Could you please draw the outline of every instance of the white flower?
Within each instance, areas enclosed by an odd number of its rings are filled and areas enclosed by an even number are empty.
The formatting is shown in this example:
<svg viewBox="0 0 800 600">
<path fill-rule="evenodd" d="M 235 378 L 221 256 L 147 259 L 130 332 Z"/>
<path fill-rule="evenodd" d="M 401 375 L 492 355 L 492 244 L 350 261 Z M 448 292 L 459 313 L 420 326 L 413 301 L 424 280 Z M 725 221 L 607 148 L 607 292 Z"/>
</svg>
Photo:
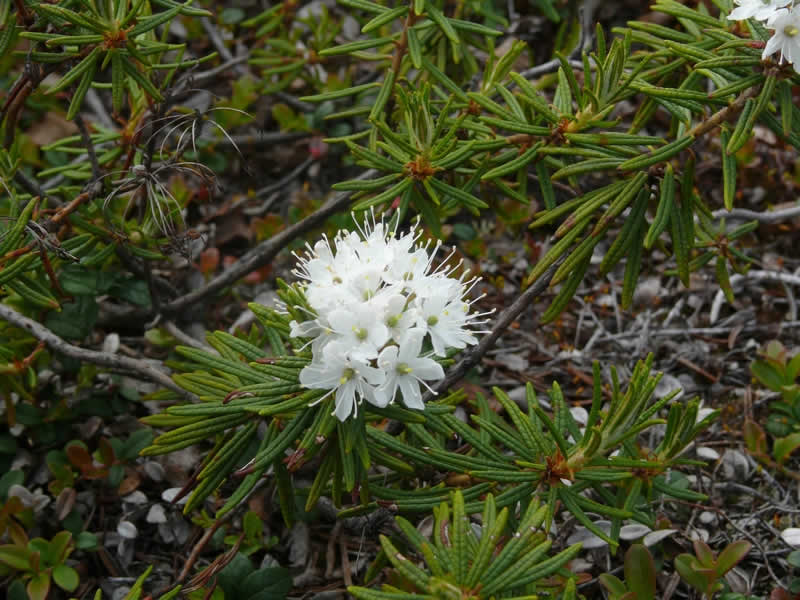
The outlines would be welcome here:
<svg viewBox="0 0 800 600">
<path fill-rule="evenodd" d="M 374 402 L 374 386 L 383 383 L 386 375 L 384 371 L 370 366 L 364 361 L 350 356 L 347 345 L 340 342 L 330 342 L 321 352 L 321 360 L 304 367 L 300 373 L 299 380 L 304 387 L 315 389 L 328 389 L 335 393 L 335 414 L 342 422 L 357 411 L 357 406 L 363 398 Z"/>
<path fill-rule="evenodd" d="M 413 327 L 417 317 L 417 312 L 415 308 L 407 306 L 408 302 L 407 298 L 400 294 L 394 294 L 387 297 L 384 307 L 384 322 L 390 333 L 392 339 L 399 339 L 409 328 Z"/>
<path fill-rule="evenodd" d="M 789 545 L 794 548 L 800 547 L 800 528 L 786 528 L 781 533 L 781 539 Z"/>
<path fill-rule="evenodd" d="M 762 60 L 780 51 L 781 55 L 781 61 L 786 60 L 793 64 L 795 71 L 800 73 L 800 9 L 787 10 L 783 9 L 767 24 L 769 28 L 775 31 L 767 43 L 762 54 Z"/>
<path fill-rule="evenodd" d="M 449 254 L 439 267 L 432 268 L 433 259 L 440 246 L 418 243 L 420 233 L 416 225 L 401 237 L 373 218 L 373 222 L 355 232 L 340 231 L 331 242 L 326 238 L 307 248 L 306 254 L 298 257 L 298 265 L 294 273 L 300 280 L 307 307 L 294 307 L 289 336 L 309 339 L 313 361 L 300 372 L 300 383 L 307 388 L 329 390 L 323 398 L 335 394 L 335 414 L 342 422 L 357 412 L 358 405 L 365 400 L 377 406 L 386 406 L 399 397 L 409 408 L 424 409 L 420 385 L 445 377 L 442 367 L 422 351 L 427 339 L 437 355 L 444 356 L 450 348 L 460 349 L 477 342 L 472 326 L 484 322 L 477 320 L 482 314 L 470 313 L 471 303 L 463 300 L 478 280 L 465 281 L 451 276 L 462 264 L 453 265 Z"/>
<path fill-rule="evenodd" d="M 425 279 L 431 261 L 432 255 L 429 256 L 425 249 L 420 248 L 412 252 L 407 252 L 398 253 L 396 257 L 388 267 L 384 277 L 389 282 L 406 286 L 410 286 L 417 282 Z"/>
<path fill-rule="evenodd" d="M 766 21 L 773 17 L 779 9 L 791 3 L 793 0 L 735 0 L 737 7 L 726 17 L 730 20 L 741 20 L 753 17 L 760 21 Z"/>
<path fill-rule="evenodd" d="M 332 330 L 339 336 L 338 340 L 346 344 L 351 355 L 367 359 L 377 358 L 378 351 L 389 339 L 388 328 L 380 320 L 375 318 L 375 310 L 368 305 L 356 305 L 351 310 L 339 309 L 330 312 L 328 319 Z"/>
<path fill-rule="evenodd" d="M 444 377 L 442 366 L 432 359 L 420 356 L 421 349 L 425 331 L 418 328 L 413 328 L 408 330 L 400 341 L 399 347 L 394 345 L 388 346 L 381 351 L 377 361 L 379 367 L 386 372 L 386 381 L 376 389 L 376 400 L 380 406 L 385 406 L 394 401 L 398 388 L 401 392 L 404 404 L 409 408 L 424 409 L 420 388 L 420 383 L 427 386 L 423 381 L 436 380 Z"/>
<path fill-rule="evenodd" d="M 468 312 L 470 306 L 459 299 L 454 300 L 448 296 L 438 295 L 425 300 L 419 310 L 417 325 L 427 330 L 430 335 L 435 354 L 439 356 L 445 356 L 447 347 L 462 349 L 468 345 L 477 343 L 477 340 L 471 331 L 465 328 L 471 317 Z"/>
</svg>

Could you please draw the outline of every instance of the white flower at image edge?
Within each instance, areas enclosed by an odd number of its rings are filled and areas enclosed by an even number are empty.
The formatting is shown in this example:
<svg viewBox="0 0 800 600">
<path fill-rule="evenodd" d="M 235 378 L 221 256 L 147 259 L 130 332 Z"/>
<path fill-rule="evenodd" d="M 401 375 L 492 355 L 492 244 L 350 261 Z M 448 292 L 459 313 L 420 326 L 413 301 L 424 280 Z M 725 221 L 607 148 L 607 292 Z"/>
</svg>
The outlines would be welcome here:
<svg viewBox="0 0 800 600">
<path fill-rule="evenodd" d="M 781 537 L 785 543 L 789 545 L 794 548 L 800 548 L 800 528 L 786 528 L 781 533 Z"/>
<path fill-rule="evenodd" d="M 342 422 L 351 415 L 356 413 L 359 400 L 363 398 L 375 402 L 373 386 L 380 385 L 385 381 L 386 375 L 384 371 L 370 366 L 361 360 L 352 358 L 349 353 L 350 347 L 346 344 L 334 341 L 327 344 L 322 352 L 321 360 L 313 362 L 302 370 L 299 377 L 300 384 L 310 389 L 327 389 L 331 391 L 319 401 L 335 391 L 335 414 Z M 358 392 L 359 398 L 355 398 Z"/>
<path fill-rule="evenodd" d="M 772 37 L 768 40 L 762 54 L 762 60 L 778 52 L 781 52 L 781 59 L 792 63 L 796 72 L 800 73 L 800 9 L 783 10 L 779 12 L 766 26 L 774 31 Z"/>
<path fill-rule="evenodd" d="M 786 6 L 792 2 L 792 0 L 736 0 L 737 7 L 726 17 L 730 20 L 742 20 L 750 18 L 754 18 L 760 21 L 766 21 L 773 17 L 779 9 Z"/>
<path fill-rule="evenodd" d="M 394 401 L 398 388 L 401 392 L 403 401 L 407 407 L 415 409 L 424 409 L 420 387 L 420 383 L 426 380 L 437 380 L 443 378 L 444 374 L 442 366 L 432 359 L 420 356 L 423 339 L 425 334 L 424 330 L 417 328 L 408 330 L 400 341 L 399 347 L 392 345 L 383 349 L 378 357 L 378 364 L 386 374 L 385 382 L 377 388 L 375 393 L 376 401 L 379 406 L 385 406 Z"/>
</svg>

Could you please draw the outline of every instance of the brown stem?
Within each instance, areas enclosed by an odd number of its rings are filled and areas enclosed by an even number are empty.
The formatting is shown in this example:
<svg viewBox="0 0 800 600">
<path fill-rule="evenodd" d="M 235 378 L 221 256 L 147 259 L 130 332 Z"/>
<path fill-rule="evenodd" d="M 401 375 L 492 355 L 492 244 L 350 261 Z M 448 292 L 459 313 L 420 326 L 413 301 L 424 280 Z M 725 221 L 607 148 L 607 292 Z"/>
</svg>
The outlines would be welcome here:
<svg viewBox="0 0 800 600">
<path fill-rule="evenodd" d="M 61 299 L 72 299 L 70 295 L 65 293 L 59 282 L 52 265 L 47 255 L 47 252 L 44 243 L 40 241 L 39 243 L 40 251 L 39 249 L 40 258 L 50 281 L 53 288 Z"/>
<path fill-rule="evenodd" d="M 409 10 L 404 23 L 400 39 L 396 43 L 395 53 L 392 59 L 391 69 L 397 78 L 399 74 L 402 61 L 408 48 L 408 30 L 416 21 L 419 17 L 415 14 L 413 6 L 409 6 Z"/>
<path fill-rule="evenodd" d="M 15 359 L 14 358 L 13 363 L 9 363 L 5 365 L 0 365 L 0 374 L 9 375 L 15 374 L 14 375 L 23 373 L 28 368 L 39 353 L 45 348 L 45 343 L 40 341 L 31 353 L 26 357 L 21 360 Z"/>
<path fill-rule="evenodd" d="M 29 25 L 33 23 L 34 18 L 28 10 L 23 0 L 14 0 L 17 10 L 17 23 L 24 27 Z"/>
<path fill-rule="evenodd" d="M 35 85 L 28 79 L 25 83 L 7 106 L 6 131 L 3 143 L 6 149 L 10 147 L 14 138 L 17 120 L 27 98 L 33 90 Z"/>
<path fill-rule="evenodd" d="M 691 130 L 688 133 L 696 138 L 705 134 L 719 126 L 730 118 L 741 112 L 745 104 L 748 99 L 754 97 L 760 92 L 761 88 L 750 88 L 744 92 L 726 107 L 713 114 L 709 119 L 698 124 Z"/>
</svg>

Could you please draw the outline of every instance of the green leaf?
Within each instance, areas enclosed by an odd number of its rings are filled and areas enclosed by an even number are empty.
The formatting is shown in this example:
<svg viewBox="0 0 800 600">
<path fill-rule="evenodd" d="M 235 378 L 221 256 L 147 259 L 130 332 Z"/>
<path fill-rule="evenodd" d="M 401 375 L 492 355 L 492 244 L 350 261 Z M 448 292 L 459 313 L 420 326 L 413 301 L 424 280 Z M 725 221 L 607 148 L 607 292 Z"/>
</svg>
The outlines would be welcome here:
<svg viewBox="0 0 800 600">
<path fill-rule="evenodd" d="M 656 592 L 656 570 L 652 555 L 644 545 L 634 543 L 625 555 L 624 569 L 625 575 L 625 580 L 629 589 L 634 592 L 637 600 L 654 600 Z"/>
<path fill-rule="evenodd" d="M 388 69 L 385 74 L 384 80 L 377 97 L 374 102 L 370 113 L 367 120 L 373 121 L 379 118 L 385 106 L 392 94 L 394 87 L 395 77 L 395 73 L 392 69 Z"/>
<path fill-rule="evenodd" d="M 457 33 L 448 20 L 430 1 L 425 1 L 425 12 L 439 27 L 452 44 L 457 45 L 461 44 Z"/>
<path fill-rule="evenodd" d="M 598 578 L 600 582 L 608 591 L 610 600 L 619 600 L 627 593 L 627 589 L 624 583 L 615 576 L 608 573 L 602 573 Z"/>
<path fill-rule="evenodd" d="M 632 235 L 632 241 L 628 252 L 623 279 L 623 288 L 621 296 L 621 304 L 623 309 L 627 310 L 632 306 L 634 294 L 640 273 L 643 250 L 643 243 L 645 232 L 645 222 L 642 214 L 640 219 L 634 226 L 634 232 Z M 643 189 L 642 193 L 646 199 L 649 194 L 648 189 Z"/>
<path fill-rule="evenodd" d="M 733 542 L 726 547 L 719 555 L 716 562 L 716 571 L 718 576 L 721 577 L 730 570 L 737 564 L 750 552 L 752 545 L 749 541 L 743 540 L 739 540 Z"/>
<path fill-rule="evenodd" d="M 17 546 L 13 544 L 0 545 L 0 563 L 18 571 L 26 571 L 31 569 L 30 557 L 32 553 L 28 548 Z"/>
<path fill-rule="evenodd" d="M 778 83 L 778 97 L 781 116 L 781 123 L 784 136 L 789 136 L 792 130 L 793 103 L 792 92 L 792 85 L 787 79 Z"/>
<path fill-rule="evenodd" d="M 365 24 L 361 29 L 362 33 L 367 34 L 407 14 L 408 12 L 408 6 L 402 5 L 390 10 L 388 10 L 378 15 Z"/>
<path fill-rule="evenodd" d="M 418 211 L 421 215 L 426 225 L 431 228 L 432 233 L 439 239 L 441 236 L 441 222 L 439 216 L 433 203 L 415 194 L 414 200 L 414 204 Z"/>
<path fill-rule="evenodd" d="M 420 69 L 422 66 L 422 58 L 423 54 L 422 50 L 422 46 L 416 31 L 414 28 L 410 28 L 407 33 L 407 41 L 409 57 L 415 69 Z"/>
<path fill-rule="evenodd" d="M 9 434 L 3 432 L 0 436 L 0 454 L 8 454 L 12 455 L 16 454 L 18 448 L 16 438 Z M 2 498 L 2 483 L 0 483 L 0 498 Z M 2 478 L 9 474 L 7 472 Z M 20 471 L 13 471 L 18 473 Z"/>
<path fill-rule="evenodd" d="M 61 19 L 79 27 L 83 27 L 99 33 L 103 33 L 108 25 L 96 19 L 90 14 L 81 14 L 60 6 L 43 3 L 36 3 L 35 10 L 57 19 Z"/>
<path fill-rule="evenodd" d="M 344 98 L 377 88 L 381 84 L 375 83 L 369 83 L 361 85 L 349 87 L 341 90 L 337 90 L 315 95 L 301 97 L 300 100 L 307 102 L 320 102 Z"/>
<path fill-rule="evenodd" d="M 648 154 L 635 157 L 618 165 L 617 169 L 623 171 L 627 170 L 642 169 L 661 162 L 664 162 L 675 156 L 688 147 L 694 142 L 694 135 L 687 135 L 657 149 L 652 151 Z"/>
<path fill-rule="evenodd" d="M 47 93 L 51 94 L 63 90 L 80 77 L 88 70 L 96 65 L 96 62 L 99 58 L 100 50 L 99 46 L 93 49 L 85 58 L 62 77 L 56 85 L 48 89 Z M 100 39 L 101 42 L 103 38 L 99 35 Z"/>
<path fill-rule="evenodd" d="M 223 590 L 227 598 L 247 598 L 241 592 L 240 587 L 247 577 L 254 572 L 251 560 L 241 553 L 237 553 L 233 558 L 220 572 L 217 578 L 218 584 Z"/>
<path fill-rule="evenodd" d="M 29 600 L 25 587 L 23 580 L 19 579 L 15 579 L 10 585 L 8 589 L 8 600 Z"/>
<path fill-rule="evenodd" d="M 150 31 L 172 19 L 180 13 L 182 8 L 191 4 L 191 0 L 183 5 L 177 5 L 173 8 L 169 10 L 149 16 L 138 16 L 136 25 L 128 34 L 128 39 L 135 39 L 138 35 Z"/>
<path fill-rule="evenodd" d="M 448 195 L 454 198 L 461 203 L 468 207 L 473 207 L 477 209 L 481 209 L 488 208 L 488 204 L 478 198 L 470 193 L 457 187 L 452 186 L 442 181 L 435 178 L 429 178 L 430 184 L 441 193 L 446 196 Z"/>
<path fill-rule="evenodd" d="M 30 600 L 45 600 L 50 590 L 50 575 L 47 571 L 43 571 L 31 579 L 27 584 L 26 589 Z"/>
<path fill-rule="evenodd" d="M 94 78 L 97 66 L 97 61 L 94 61 L 84 73 L 80 82 L 74 92 L 67 111 L 66 118 L 68 120 L 74 119 L 80 109 L 84 99 Z"/>
<path fill-rule="evenodd" d="M 694 160 L 689 160 L 684 171 L 680 204 L 673 204 L 670 219 L 673 249 L 678 269 L 679 277 L 684 286 L 689 287 L 690 268 L 689 263 L 694 245 L 694 201 L 692 187 L 694 180 Z"/>
<path fill-rule="evenodd" d="M 124 78 L 125 72 L 123 64 L 123 57 L 118 49 L 111 50 L 112 68 L 112 107 L 115 112 L 119 113 L 122 109 L 124 98 Z"/>
<path fill-rule="evenodd" d="M 374 196 L 359 202 L 353 206 L 352 210 L 357 212 L 389 201 L 400 195 L 413 186 L 414 180 L 409 178 L 403 178 L 396 184 L 390 188 Z"/>
<path fill-rule="evenodd" d="M 538 142 L 513 159 L 504 164 L 494 168 L 484 174 L 480 179 L 484 181 L 501 177 L 510 173 L 515 172 L 534 160 L 543 142 Z"/>
<path fill-rule="evenodd" d="M 76 570 L 64 564 L 54 566 L 52 574 L 54 582 L 61 588 L 66 591 L 72 592 L 77 588 L 80 582 L 79 576 Z"/>
<path fill-rule="evenodd" d="M 750 137 L 753 131 L 749 126 L 751 118 L 756 108 L 756 100 L 752 98 L 748 98 L 745 103 L 740 115 L 733 133 L 723 151 L 730 155 L 735 154 L 747 141 Z"/>
<path fill-rule="evenodd" d="M 748 451 L 757 456 L 762 455 L 766 453 L 766 434 L 759 424 L 749 418 L 746 418 L 743 427 L 743 438 L 745 441 Z"/>
<path fill-rule="evenodd" d="M 800 432 L 793 433 L 785 437 L 776 439 L 773 445 L 773 455 L 778 463 L 784 463 L 789 457 L 800 445 Z"/>
<path fill-rule="evenodd" d="M 51 539 L 49 549 L 49 559 L 51 563 L 62 562 L 67 558 L 71 550 L 70 546 L 72 539 L 72 534 L 68 531 L 61 531 Z"/>
<path fill-rule="evenodd" d="M 710 593 L 710 588 L 712 583 L 704 570 L 695 557 L 690 554 L 681 554 L 675 558 L 674 565 L 676 570 L 684 581 L 703 594 Z"/>
<path fill-rule="evenodd" d="M 78 550 L 89 550 L 96 549 L 98 544 L 98 540 L 96 535 L 92 533 L 87 531 L 83 531 L 78 534 L 75 541 L 75 548 Z"/>
<path fill-rule="evenodd" d="M 800 550 L 795 550 L 790 553 L 786 558 L 788 564 L 795 568 L 800 568 Z"/>
<path fill-rule="evenodd" d="M 774 91 L 777 84 L 777 79 L 775 75 L 768 75 L 765 79 L 758 96 L 754 102 L 752 98 L 747 100 L 745 107 L 728 144 L 725 148 L 725 152 L 730 155 L 738 151 L 747 141 L 750 137 L 758 117 L 766 110 L 773 96 Z"/>
<path fill-rule="evenodd" d="M 367 0 L 339 0 L 339 3 L 350 7 L 374 13 L 382 13 L 390 9 Z"/>
<path fill-rule="evenodd" d="M 734 303 L 734 295 L 727 267 L 727 260 L 722 256 L 717 255 L 715 267 L 718 282 L 725 296 L 726 300 L 730 303 Z"/>
<path fill-rule="evenodd" d="M 110 273 L 92 270 L 78 264 L 72 264 L 66 266 L 60 271 L 59 280 L 64 291 L 74 296 L 87 295 L 93 296 L 107 293 L 115 281 L 116 275 Z"/>
<path fill-rule="evenodd" d="M 122 63 L 125 70 L 129 77 L 137 83 L 149 94 L 153 101 L 159 102 L 163 101 L 163 96 L 161 93 L 145 75 L 138 70 L 129 60 L 123 60 Z"/>
<path fill-rule="evenodd" d="M 132 432 L 123 445 L 119 453 L 120 460 L 132 460 L 138 457 L 140 452 L 153 441 L 155 435 L 154 431 L 148 428 L 142 428 Z"/>
<path fill-rule="evenodd" d="M 93 297 L 85 296 L 76 296 L 73 302 L 64 302 L 61 312 L 49 312 L 45 319 L 45 326 L 58 336 L 68 339 L 80 340 L 86 337 L 91 331 L 98 316 L 99 310 L 98 304 Z"/>
<path fill-rule="evenodd" d="M 395 36 L 387 36 L 385 37 L 375 38 L 353 42 L 325 49 L 320 52 L 320 56 L 333 56 L 355 52 L 389 44 L 393 42 Z"/>
<path fill-rule="evenodd" d="M 469 99 L 466 94 L 461 88 L 430 60 L 426 57 L 424 55 L 422 59 L 423 65 L 423 70 L 450 92 L 456 96 L 461 101 L 468 103 Z"/>
<path fill-rule="evenodd" d="M 250 574 L 242 583 L 241 588 L 242 598 L 246 598 L 250 600 L 285 600 L 287 594 L 292 587 L 292 577 L 287 569 L 280 567 L 274 567 L 270 568 L 264 568 Z"/>
<path fill-rule="evenodd" d="M 750 364 L 750 370 L 753 376 L 763 385 L 772 391 L 780 392 L 784 384 L 784 379 L 780 371 L 772 363 L 762 360 L 757 360 Z"/>
<path fill-rule="evenodd" d="M 146 281 L 139 279 L 131 278 L 116 283 L 109 289 L 108 293 L 117 298 L 124 300 L 141 307 L 148 307 L 151 305 L 150 292 Z"/>
<path fill-rule="evenodd" d="M 725 126 L 721 129 L 720 136 L 720 143 L 723 150 L 721 162 L 722 162 L 723 180 L 723 192 L 724 206 L 728 211 L 732 210 L 736 191 L 737 171 L 737 163 L 736 156 L 728 153 L 724 149 L 728 146 L 730 139 L 728 128 Z"/>
<path fill-rule="evenodd" d="M 219 15 L 219 20 L 221 24 L 232 25 L 242 22 L 246 16 L 243 9 L 236 7 L 225 7 Z"/>
</svg>

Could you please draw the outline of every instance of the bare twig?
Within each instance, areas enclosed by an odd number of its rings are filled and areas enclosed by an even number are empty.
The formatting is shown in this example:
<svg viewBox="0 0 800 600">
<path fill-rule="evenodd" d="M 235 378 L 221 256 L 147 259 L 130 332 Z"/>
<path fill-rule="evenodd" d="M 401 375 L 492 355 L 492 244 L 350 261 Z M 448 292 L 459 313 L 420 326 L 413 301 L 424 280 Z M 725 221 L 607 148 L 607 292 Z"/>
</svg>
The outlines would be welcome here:
<svg viewBox="0 0 800 600">
<path fill-rule="evenodd" d="M 537 77 L 557 70 L 562 64 L 558 59 L 551 59 L 551 60 L 523 71 L 520 75 L 527 79 L 532 79 Z M 568 62 L 573 67 L 582 70 L 584 66 L 582 62 L 574 59 L 569 59 Z"/>
<path fill-rule="evenodd" d="M 231 68 L 247 61 L 249 57 L 245 55 L 233 57 L 233 58 L 213 68 L 197 73 L 184 75 L 186 76 L 184 77 L 194 85 L 205 82 L 212 79 L 218 75 L 227 71 Z"/>
<path fill-rule="evenodd" d="M 316 106 L 310 103 L 302 101 L 288 93 L 281 91 L 276 91 L 275 96 L 295 110 L 305 113 L 311 113 L 316 110 Z"/>
<path fill-rule="evenodd" d="M 445 391 L 463 378 L 466 373 L 479 362 L 513 321 L 529 306 L 532 301 L 546 290 L 558 266 L 558 262 L 549 268 L 539 279 L 519 296 L 516 301 L 499 315 L 490 333 L 483 337 L 478 345 L 467 353 L 454 367 L 450 369 L 446 377 L 435 386 L 435 391 L 440 393 Z M 434 397 L 429 391 L 423 400 L 427 402 Z"/>
<path fill-rule="evenodd" d="M 219 148 L 241 146 L 246 146 L 255 148 L 275 145 L 307 138 L 313 135 L 311 132 L 272 132 L 268 133 L 263 132 L 259 133 L 231 135 L 231 136 L 219 140 L 214 143 L 215 148 Z"/>
<path fill-rule="evenodd" d="M 800 513 L 800 509 L 776 502 L 773 498 L 753 488 L 736 482 L 727 481 L 713 484 L 714 488 L 720 488 L 725 492 L 737 492 L 753 496 L 766 502 L 770 505 L 766 509 L 782 512 L 789 514 L 796 514 Z"/>
<path fill-rule="evenodd" d="M 715 219 L 719 219 L 723 218 L 728 219 L 754 220 L 764 224 L 772 224 L 781 223 L 800 216 L 800 204 L 791 208 L 781 210 L 760 212 L 746 209 L 736 208 L 730 211 L 723 209 L 716 210 L 711 214 Z"/>
<path fill-rule="evenodd" d="M 182 344 L 188 346 L 216 354 L 219 354 L 215 349 L 206 343 L 191 336 L 180 329 L 177 326 L 173 321 L 166 321 L 163 325 L 167 332 Z"/>
<path fill-rule="evenodd" d="M 102 352 L 93 351 L 70 344 L 39 323 L 20 314 L 7 305 L 0 303 L 0 318 L 19 328 L 26 330 L 37 339 L 44 342 L 49 348 L 66 356 L 85 362 L 112 369 L 132 372 L 145 379 L 172 390 L 178 393 L 184 398 L 191 401 L 198 400 L 193 394 L 182 389 L 165 374 L 159 371 L 144 361 Z"/>
<path fill-rule="evenodd" d="M 208 17 L 200 17 L 200 23 L 208 36 L 209 40 L 222 59 L 229 62 L 234 58 L 232 54 L 225 44 L 224 40 L 212 22 Z"/>
<path fill-rule="evenodd" d="M 322 224 L 330 216 L 346 208 L 354 191 L 344 191 L 336 194 L 318 210 L 304 219 L 254 247 L 229 268 L 202 287 L 166 304 L 162 308 L 163 313 L 169 315 L 177 314 L 188 307 L 221 290 L 251 272 L 269 263 L 285 247 L 293 240 Z M 375 178 L 377 170 L 370 169 L 357 178 L 364 180 Z"/>
<path fill-rule="evenodd" d="M 654 329 L 649 332 L 650 337 L 676 337 L 684 335 L 709 336 L 722 335 L 728 335 L 738 325 L 731 325 L 730 326 L 708 327 Z M 595 343 L 602 343 L 639 337 L 641 332 L 635 332 L 627 331 L 621 333 L 600 337 Z M 758 323 L 742 327 L 740 333 L 761 332 L 766 332 L 765 325 Z M 780 328 L 785 329 L 796 328 L 800 327 L 800 320 L 798 321 L 787 321 L 777 324 Z"/>
<path fill-rule="evenodd" d="M 314 161 L 314 157 L 310 156 L 303 162 L 289 173 L 276 182 L 268 185 L 256 191 L 256 198 L 262 198 L 270 194 L 271 192 L 279 190 L 287 185 L 293 180 L 301 175 Z M 259 213 L 248 213 L 251 214 L 262 214 L 267 210 L 259 210 Z"/>
<path fill-rule="evenodd" d="M 38 197 L 42 199 L 48 198 L 47 194 L 43 190 L 36 181 L 29 177 L 21 170 L 17 170 L 14 175 L 14 180 L 34 198 Z"/>
<path fill-rule="evenodd" d="M 795 286 L 800 286 L 800 276 L 778 272 L 762 270 L 752 270 L 744 274 L 735 274 L 730 277 L 730 283 L 731 287 L 735 286 L 741 282 L 749 280 L 764 281 L 772 281 Z M 725 295 L 723 291 L 719 290 L 714 298 L 709 315 L 709 321 L 712 325 L 717 319 L 722 306 L 725 300 Z"/>
</svg>

